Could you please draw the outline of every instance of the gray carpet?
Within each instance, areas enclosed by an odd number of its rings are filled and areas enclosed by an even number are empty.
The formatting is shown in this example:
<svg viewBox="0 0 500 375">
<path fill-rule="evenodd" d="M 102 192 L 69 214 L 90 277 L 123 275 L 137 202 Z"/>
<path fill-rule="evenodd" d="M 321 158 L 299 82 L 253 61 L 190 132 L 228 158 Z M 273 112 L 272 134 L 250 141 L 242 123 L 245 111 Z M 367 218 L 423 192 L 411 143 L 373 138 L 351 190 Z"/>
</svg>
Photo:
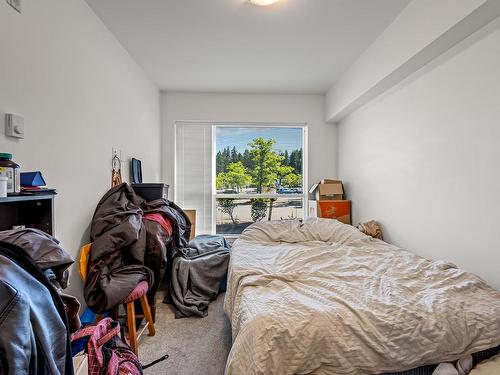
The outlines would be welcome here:
<svg viewBox="0 0 500 375">
<path fill-rule="evenodd" d="M 169 354 L 169 358 L 144 371 L 145 374 L 188 375 L 223 375 L 226 361 L 231 345 L 231 333 L 230 323 L 223 312 L 224 295 L 220 295 L 217 299 L 210 304 L 208 316 L 203 318 L 193 317 L 189 318 L 175 319 L 171 306 L 158 301 L 155 326 L 156 330 L 156 335 L 152 337 L 148 336 L 146 331 L 140 340 L 139 353 L 141 363 L 147 364 L 165 354 Z"/>
</svg>

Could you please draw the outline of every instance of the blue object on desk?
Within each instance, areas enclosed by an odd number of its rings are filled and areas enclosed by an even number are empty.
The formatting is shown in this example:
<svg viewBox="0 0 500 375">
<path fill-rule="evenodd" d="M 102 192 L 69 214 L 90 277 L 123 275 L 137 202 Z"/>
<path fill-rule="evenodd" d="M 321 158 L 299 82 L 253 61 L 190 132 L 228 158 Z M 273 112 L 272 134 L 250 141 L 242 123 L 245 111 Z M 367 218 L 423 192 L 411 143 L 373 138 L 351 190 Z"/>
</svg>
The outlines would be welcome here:
<svg viewBox="0 0 500 375">
<path fill-rule="evenodd" d="M 82 324 L 82 328 L 88 326 L 96 324 L 97 318 L 96 314 L 91 310 L 87 307 L 84 311 L 84 313 L 80 316 L 80 320 Z M 85 337 L 71 342 L 71 347 L 72 355 L 73 357 L 80 352 L 86 348 L 90 337 Z M 110 312 L 105 312 L 103 317 L 110 317 Z"/>
<path fill-rule="evenodd" d="M 24 172 L 20 174 L 21 176 L 21 186 L 32 187 L 39 187 L 47 185 L 40 171 L 36 171 L 34 172 Z"/>
</svg>

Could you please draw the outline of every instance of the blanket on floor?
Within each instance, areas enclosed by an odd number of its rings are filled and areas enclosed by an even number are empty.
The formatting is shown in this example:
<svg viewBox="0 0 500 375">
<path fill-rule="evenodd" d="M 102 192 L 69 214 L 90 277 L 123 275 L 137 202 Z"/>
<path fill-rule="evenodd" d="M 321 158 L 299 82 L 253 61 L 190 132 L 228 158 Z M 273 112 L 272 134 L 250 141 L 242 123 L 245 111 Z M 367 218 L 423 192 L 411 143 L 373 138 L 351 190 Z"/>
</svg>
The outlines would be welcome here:
<svg viewBox="0 0 500 375">
<path fill-rule="evenodd" d="M 180 251 L 173 260 L 170 295 L 172 302 L 176 309 L 175 313 L 177 318 L 192 316 L 206 316 L 208 312 L 208 305 L 217 296 L 221 282 L 226 277 L 229 258 L 229 247 L 224 237 L 215 235 L 201 235 L 189 242 L 188 246 Z"/>
</svg>

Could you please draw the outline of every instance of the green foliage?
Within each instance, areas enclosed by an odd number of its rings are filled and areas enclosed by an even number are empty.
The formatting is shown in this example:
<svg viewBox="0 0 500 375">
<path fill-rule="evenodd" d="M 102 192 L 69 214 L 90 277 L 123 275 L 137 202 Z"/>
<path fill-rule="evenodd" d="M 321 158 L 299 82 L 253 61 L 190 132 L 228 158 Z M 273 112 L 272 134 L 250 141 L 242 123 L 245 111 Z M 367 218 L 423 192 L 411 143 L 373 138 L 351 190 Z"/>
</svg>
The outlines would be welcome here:
<svg viewBox="0 0 500 375">
<path fill-rule="evenodd" d="M 267 204 L 268 200 L 266 199 L 257 198 L 255 199 L 251 199 L 251 217 L 254 222 L 261 221 L 266 215 L 267 208 Z"/>
<path fill-rule="evenodd" d="M 226 148 L 217 152 L 216 157 L 216 173 L 227 172 L 228 165 L 235 162 L 241 161 L 245 167 L 250 171 L 253 167 L 253 161 L 249 150 L 245 149 L 243 152 L 239 152 L 235 147 L 231 148 L 227 147 Z M 284 158 L 281 164 L 292 167 L 295 174 L 302 174 L 302 149 L 297 149 L 290 152 L 287 150 L 278 154 Z"/>
<path fill-rule="evenodd" d="M 238 219 L 234 216 L 234 209 L 236 208 L 237 204 L 235 199 L 231 198 L 219 198 L 221 199 L 217 199 L 217 209 L 223 213 L 223 214 L 227 214 L 230 218 L 233 224 L 237 224 L 238 223 Z"/>
<path fill-rule="evenodd" d="M 302 149 L 297 149 L 299 150 L 293 150 L 290 154 L 287 165 L 289 165 L 294 168 L 294 173 L 297 174 L 301 175 L 302 173 Z"/>
<path fill-rule="evenodd" d="M 285 176 L 284 177 L 282 181 L 283 186 L 290 187 L 298 187 L 302 185 L 302 177 L 300 174 L 290 173 Z"/>
<path fill-rule="evenodd" d="M 251 178 L 246 169 L 243 165 L 241 161 L 232 163 L 227 166 L 227 172 L 223 172 L 219 173 L 216 177 L 216 185 L 217 189 L 234 189 L 238 191 L 242 188 L 249 185 L 251 182 Z"/>
<path fill-rule="evenodd" d="M 272 148 L 276 141 L 272 139 L 267 140 L 259 136 L 249 143 L 250 149 L 250 154 L 254 163 L 253 169 L 250 171 L 254 185 L 257 189 L 257 193 L 262 193 L 266 189 L 274 187 L 277 180 L 282 172 L 282 167 L 284 167 L 281 162 L 283 161 L 284 157 L 276 153 Z"/>
<path fill-rule="evenodd" d="M 216 172 L 217 170 L 216 183 L 217 189 L 232 189 L 239 191 L 243 188 L 251 185 L 256 188 L 257 193 L 263 193 L 277 186 L 299 187 L 302 183 L 302 149 L 297 149 L 290 152 L 287 150 L 279 153 L 272 149 L 276 142 L 274 139 L 266 139 L 259 137 L 254 139 L 248 145 L 250 149 L 245 149 L 243 153 L 239 152 L 235 147 L 227 147 L 223 150 L 218 151 L 216 157 Z"/>
<path fill-rule="evenodd" d="M 282 187 L 284 179 L 294 171 L 293 167 L 289 166 L 281 165 L 279 165 L 277 169 L 277 173 L 279 182 Z"/>
</svg>

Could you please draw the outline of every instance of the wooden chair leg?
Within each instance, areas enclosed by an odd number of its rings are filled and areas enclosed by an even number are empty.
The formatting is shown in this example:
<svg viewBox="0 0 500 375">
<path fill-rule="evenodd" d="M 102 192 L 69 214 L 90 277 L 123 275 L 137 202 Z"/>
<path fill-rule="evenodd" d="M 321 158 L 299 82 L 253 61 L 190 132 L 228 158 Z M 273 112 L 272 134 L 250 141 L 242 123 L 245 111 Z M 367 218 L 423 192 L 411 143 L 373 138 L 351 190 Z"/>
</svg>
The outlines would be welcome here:
<svg viewBox="0 0 500 375">
<path fill-rule="evenodd" d="M 145 319 L 146 319 L 148 326 L 149 336 L 154 336 L 155 334 L 155 330 L 154 323 L 149 304 L 148 300 L 146 295 L 142 295 L 140 299 Z"/>
<path fill-rule="evenodd" d="M 136 318 L 134 302 L 132 301 L 126 305 L 127 314 L 127 318 L 128 332 L 130 346 L 134 353 L 139 357 L 138 350 L 137 332 L 136 325 Z"/>
</svg>

